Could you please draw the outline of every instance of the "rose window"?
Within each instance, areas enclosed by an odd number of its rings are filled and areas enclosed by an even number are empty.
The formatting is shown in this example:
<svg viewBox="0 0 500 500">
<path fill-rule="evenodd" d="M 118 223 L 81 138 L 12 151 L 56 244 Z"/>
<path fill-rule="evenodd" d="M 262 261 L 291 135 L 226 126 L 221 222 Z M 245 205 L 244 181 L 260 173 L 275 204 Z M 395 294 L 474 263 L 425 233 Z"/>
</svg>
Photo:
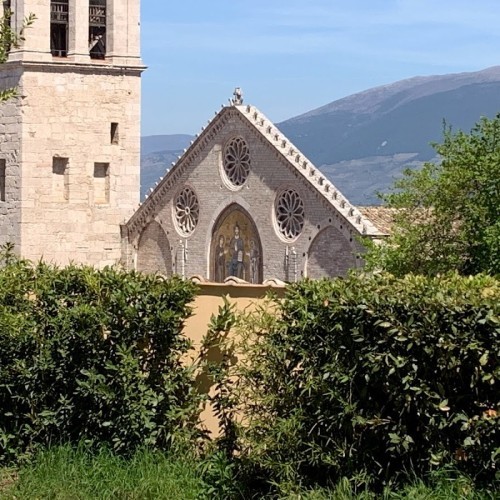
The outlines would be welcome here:
<svg viewBox="0 0 500 500">
<path fill-rule="evenodd" d="M 302 231 L 304 224 L 305 211 L 303 202 L 298 193 L 291 189 L 283 191 L 276 201 L 275 208 L 275 214 L 278 230 L 285 239 L 290 240 L 294 239 L 299 236 Z"/>
<path fill-rule="evenodd" d="M 227 178 L 233 186 L 238 187 L 242 186 L 247 179 L 250 169 L 250 154 L 248 146 L 242 138 L 234 138 L 229 142 L 224 151 L 223 165 L 225 174 Z"/>
<path fill-rule="evenodd" d="M 192 233 L 197 225 L 199 218 L 199 204 L 198 199 L 194 191 L 190 187 L 185 187 L 178 195 L 174 206 L 175 218 L 178 228 L 183 234 L 188 235 Z"/>
</svg>

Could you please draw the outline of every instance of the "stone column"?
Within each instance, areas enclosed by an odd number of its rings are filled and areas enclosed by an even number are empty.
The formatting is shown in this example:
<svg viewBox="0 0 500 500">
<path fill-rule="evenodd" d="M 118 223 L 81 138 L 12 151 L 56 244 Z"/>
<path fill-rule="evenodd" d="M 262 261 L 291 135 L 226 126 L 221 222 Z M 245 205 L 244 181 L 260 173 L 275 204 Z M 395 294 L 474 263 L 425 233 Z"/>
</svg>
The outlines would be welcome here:
<svg viewBox="0 0 500 500">
<path fill-rule="evenodd" d="M 69 38 L 68 57 L 72 59 L 74 62 L 87 63 L 90 61 L 89 50 L 89 0 L 69 0 Z"/>
<path fill-rule="evenodd" d="M 140 54 L 140 2 L 137 0 L 110 0 L 108 4 L 107 37 L 107 50 L 106 59 L 117 65 L 141 65 Z"/>
<path fill-rule="evenodd" d="M 27 28 L 24 35 L 25 39 L 21 44 L 19 48 L 12 49 L 9 60 L 38 61 L 50 61 L 52 58 L 50 50 L 50 0 L 13 0 L 11 4 L 11 9 L 15 14 L 13 17 L 13 26 L 17 31 L 21 30 L 25 18 L 32 14 L 37 17 L 31 27 Z"/>
</svg>

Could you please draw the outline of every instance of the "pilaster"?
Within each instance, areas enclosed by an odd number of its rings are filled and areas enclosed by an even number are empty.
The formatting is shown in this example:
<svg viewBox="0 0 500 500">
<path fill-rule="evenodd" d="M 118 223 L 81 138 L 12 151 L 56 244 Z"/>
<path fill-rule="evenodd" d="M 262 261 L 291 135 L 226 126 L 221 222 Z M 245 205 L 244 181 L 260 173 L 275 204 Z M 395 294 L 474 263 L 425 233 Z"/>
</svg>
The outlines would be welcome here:
<svg viewBox="0 0 500 500">
<path fill-rule="evenodd" d="M 140 52 L 140 7 L 139 2 L 130 2 L 126 0 L 113 0 L 108 2 L 107 41 L 108 50 L 105 58 L 115 65 L 124 65 L 128 66 L 141 65 Z"/>
<path fill-rule="evenodd" d="M 25 19 L 32 13 L 36 18 L 32 25 L 25 32 L 25 40 L 21 42 L 20 47 L 12 49 L 8 60 L 17 61 L 50 61 L 52 58 L 50 50 L 50 0 L 12 0 L 11 5 L 11 9 L 13 13 L 12 22 L 12 27 L 19 32 L 23 27 Z"/>
<path fill-rule="evenodd" d="M 89 0 L 70 0 L 69 5 L 69 39 L 68 56 L 72 61 L 80 63 L 90 63 L 89 50 Z"/>
</svg>

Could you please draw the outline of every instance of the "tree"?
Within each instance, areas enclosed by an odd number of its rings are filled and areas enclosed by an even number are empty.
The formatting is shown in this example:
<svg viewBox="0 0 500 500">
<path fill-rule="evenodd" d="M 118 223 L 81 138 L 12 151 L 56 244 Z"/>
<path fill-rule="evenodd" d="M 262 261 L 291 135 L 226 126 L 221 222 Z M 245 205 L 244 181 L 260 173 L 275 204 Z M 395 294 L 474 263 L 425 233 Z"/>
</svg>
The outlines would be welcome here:
<svg viewBox="0 0 500 500">
<path fill-rule="evenodd" d="M 402 178 L 396 181 L 392 192 L 382 197 L 388 206 L 396 209 L 395 221 L 392 234 L 382 244 L 367 243 L 368 250 L 366 256 L 368 269 L 382 268 L 396 275 L 413 272 L 418 274 L 433 275 L 454 270 L 462 274 L 490 273 L 500 274 L 500 113 L 493 119 L 482 118 L 468 134 L 461 131 L 454 133 L 445 126 L 443 143 L 434 146 L 440 157 L 439 164 L 426 163 L 421 170 L 406 170 Z"/>
<path fill-rule="evenodd" d="M 11 26 L 11 17 L 12 13 L 9 9 L 5 9 L 3 15 L 0 19 L 0 64 L 6 63 L 8 55 L 12 47 L 18 47 L 20 42 L 24 40 L 24 30 L 34 22 L 35 18 L 34 13 L 25 18 L 21 30 L 17 33 Z M 12 88 L 0 89 L 0 103 L 16 95 L 16 89 Z"/>
</svg>

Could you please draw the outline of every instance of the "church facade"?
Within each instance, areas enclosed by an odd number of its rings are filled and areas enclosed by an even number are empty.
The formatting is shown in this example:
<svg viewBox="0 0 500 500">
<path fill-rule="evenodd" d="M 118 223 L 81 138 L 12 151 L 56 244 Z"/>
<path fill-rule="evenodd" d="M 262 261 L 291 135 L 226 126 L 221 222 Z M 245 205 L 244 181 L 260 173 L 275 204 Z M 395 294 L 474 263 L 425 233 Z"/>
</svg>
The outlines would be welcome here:
<svg viewBox="0 0 500 500">
<path fill-rule="evenodd" d="M 321 172 L 254 106 L 244 105 L 238 91 L 229 106 L 224 106 L 150 193 L 146 200 L 122 229 L 124 241 L 124 261 L 129 267 L 148 272 L 159 272 L 168 276 L 175 274 L 216 282 L 239 280 L 258 284 L 269 280 L 294 281 L 306 277 L 343 276 L 349 269 L 362 266 L 359 237 L 381 238 L 385 234 L 360 210 L 351 204 Z"/>
<path fill-rule="evenodd" d="M 216 282 L 239 281 L 257 284 L 271 280 L 296 281 L 304 277 L 338 276 L 361 265 L 359 237 L 379 238 L 385 235 L 368 213 L 353 206 L 325 176 L 254 106 L 243 104 L 240 91 L 212 119 L 139 207 L 140 143 L 140 82 L 143 69 L 139 44 L 139 0 L 5 0 L 2 8 L 12 10 L 11 25 L 18 31 L 29 12 L 37 16 L 20 47 L 12 47 L 6 64 L 0 64 L 0 89 L 17 87 L 18 96 L 0 104 L 0 245 L 11 241 L 22 257 L 65 265 L 71 262 L 99 266 L 121 264 L 127 268 Z"/>
</svg>

